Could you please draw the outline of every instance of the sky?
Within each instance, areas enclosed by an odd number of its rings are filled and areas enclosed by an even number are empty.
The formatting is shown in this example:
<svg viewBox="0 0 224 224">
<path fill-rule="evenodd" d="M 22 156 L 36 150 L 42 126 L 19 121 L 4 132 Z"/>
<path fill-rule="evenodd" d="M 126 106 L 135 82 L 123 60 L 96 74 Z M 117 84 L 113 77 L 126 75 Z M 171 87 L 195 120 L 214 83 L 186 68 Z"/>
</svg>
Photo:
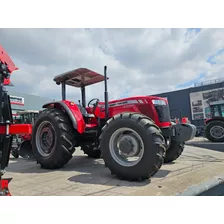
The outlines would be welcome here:
<svg viewBox="0 0 224 224">
<path fill-rule="evenodd" d="M 190 87 L 196 82 L 224 77 L 224 29 L 208 29 L 193 28 L 189 29 L 0 29 L 0 43 L 12 58 L 19 70 L 13 73 L 11 79 L 14 86 L 11 91 L 26 93 L 42 96 L 54 99 L 60 99 L 61 95 L 60 90 L 60 86 L 57 86 L 53 80 L 54 76 L 76 68 L 83 67 L 93 70 L 102 74 L 104 65 L 107 65 L 109 78 L 108 85 L 109 99 L 111 100 L 130 96 L 155 94 Z M 104 88 L 103 82 L 87 87 L 87 100 L 97 97 L 103 100 Z M 80 99 L 80 93 L 79 89 L 71 87 L 67 89 L 67 98 L 76 102 Z"/>
</svg>

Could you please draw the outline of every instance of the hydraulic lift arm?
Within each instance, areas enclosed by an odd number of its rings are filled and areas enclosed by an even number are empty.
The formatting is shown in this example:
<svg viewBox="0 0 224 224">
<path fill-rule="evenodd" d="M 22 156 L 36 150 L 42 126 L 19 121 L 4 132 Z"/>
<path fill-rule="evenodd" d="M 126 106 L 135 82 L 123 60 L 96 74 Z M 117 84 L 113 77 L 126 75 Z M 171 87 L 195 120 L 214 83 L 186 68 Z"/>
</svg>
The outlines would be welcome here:
<svg viewBox="0 0 224 224">
<path fill-rule="evenodd" d="M 10 99 L 4 86 L 9 85 L 10 83 L 10 77 L 13 71 L 18 69 L 13 62 L 1 45 L 0 46 L 0 196 L 9 196 L 11 195 L 8 188 L 8 184 L 11 179 L 2 179 L 3 174 L 5 173 L 5 169 L 8 165 L 12 143 L 13 135 L 18 134 L 32 134 L 32 126 L 28 124 L 13 124 L 12 112 L 11 108 Z"/>
</svg>

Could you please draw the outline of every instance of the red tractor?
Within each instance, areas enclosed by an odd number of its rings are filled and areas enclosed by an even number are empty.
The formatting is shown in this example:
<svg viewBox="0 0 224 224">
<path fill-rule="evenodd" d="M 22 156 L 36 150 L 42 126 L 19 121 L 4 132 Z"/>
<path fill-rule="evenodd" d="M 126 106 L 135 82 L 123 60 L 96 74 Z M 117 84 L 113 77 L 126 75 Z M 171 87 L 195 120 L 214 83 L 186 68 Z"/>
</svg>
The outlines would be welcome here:
<svg viewBox="0 0 224 224">
<path fill-rule="evenodd" d="M 13 62 L 4 49 L 0 46 L 0 196 L 9 196 L 11 195 L 8 188 L 8 184 L 11 179 L 2 179 L 3 174 L 4 176 L 5 168 L 8 166 L 13 137 L 18 134 L 32 134 L 32 125 L 28 124 L 14 124 L 13 119 L 10 101 L 10 99 L 4 86 L 9 85 L 10 83 L 10 76 L 12 72 L 18 69 Z"/>
<path fill-rule="evenodd" d="M 183 151 L 185 142 L 195 137 L 196 131 L 196 126 L 189 124 L 175 124 L 171 123 L 168 103 L 167 99 L 151 96 L 141 96 L 109 101 L 108 101 L 106 65 L 104 71 L 104 76 L 85 68 L 81 68 L 64 73 L 55 77 L 54 81 L 62 87 L 62 101 L 53 102 L 43 105 L 44 110 L 37 118 L 33 127 L 32 138 L 32 148 L 35 158 L 42 168 L 49 169 L 55 169 L 60 168 L 67 164 L 72 157 L 76 147 L 81 147 L 84 153 L 91 157 L 96 158 L 102 157 L 106 165 L 111 171 L 111 173 L 122 179 L 129 180 L 143 180 L 156 174 L 164 162 L 170 162 L 178 158 Z M 105 83 L 105 103 L 96 98 L 90 100 L 86 107 L 86 100 L 85 87 L 102 81 Z M 77 104 L 72 101 L 66 100 L 66 85 L 81 88 L 82 102 Z"/>
<path fill-rule="evenodd" d="M 21 135 L 16 135 L 14 138 L 14 142 L 15 142 L 14 146 L 11 151 L 11 154 L 16 158 L 18 158 L 20 156 L 24 158 L 34 159 L 33 158 L 33 154 L 31 148 L 31 134 L 19 134 Z M 34 123 L 36 119 L 40 112 L 41 111 L 35 110 L 24 110 L 26 111 L 21 111 L 17 112 L 16 120 L 15 124 L 16 123 L 25 124 L 29 124 L 34 125 Z"/>
<path fill-rule="evenodd" d="M 220 100 L 222 101 L 218 101 L 210 102 L 209 105 L 211 113 L 211 118 L 205 120 L 205 136 L 209 141 L 214 142 L 224 142 L 224 100 Z"/>
</svg>

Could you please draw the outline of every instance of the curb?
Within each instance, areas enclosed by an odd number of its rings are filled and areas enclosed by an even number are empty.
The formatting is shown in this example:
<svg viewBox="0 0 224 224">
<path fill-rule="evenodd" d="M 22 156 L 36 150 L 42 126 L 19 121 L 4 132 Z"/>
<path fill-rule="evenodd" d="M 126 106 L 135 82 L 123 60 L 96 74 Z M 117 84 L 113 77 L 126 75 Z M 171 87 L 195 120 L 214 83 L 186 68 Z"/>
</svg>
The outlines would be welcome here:
<svg viewBox="0 0 224 224">
<path fill-rule="evenodd" d="M 198 185 L 190 187 L 185 191 L 181 193 L 176 194 L 175 196 L 224 196 L 224 175 L 221 176 L 217 177 L 216 177 L 208 181 Z"/>
<path fill-rule="evenodd" d="M 189 146 L 192 146 L 202 148 L 209 149 L 211 150 L 224 152 L 224 143 L 217 143 L 207 142 L 201 141 L 197 141 L 195 142 L 186 142 L 185 144 Z"/>
</svg>

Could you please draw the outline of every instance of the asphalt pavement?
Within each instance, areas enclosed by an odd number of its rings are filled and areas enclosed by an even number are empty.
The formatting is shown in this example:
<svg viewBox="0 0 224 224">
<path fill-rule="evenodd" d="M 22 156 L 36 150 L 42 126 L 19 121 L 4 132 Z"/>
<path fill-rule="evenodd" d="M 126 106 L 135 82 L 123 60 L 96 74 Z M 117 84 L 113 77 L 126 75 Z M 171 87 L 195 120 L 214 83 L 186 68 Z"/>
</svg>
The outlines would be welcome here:
<svg viewBox="0 0 224 224">
<path fill-rule="evenodd" d="M 109 169 L 105 167 L 102 159 L 90 159 L 78 149 L 69 163 L 64 168 L 57 170 L 47 170 L 41 169 L 39 165 L 34 161 L 30 161 L 22 158 L 17 159 L 11 158 L 7 172 L 3 177 L 12 177 L 13 179 L 10 184 L 10 188 L 12 195 L 17 196 L 53 196 L 57 195 L 72 196 L 79 196 L 83 195 L 88 196 L 111 196 L 134 195 L 175 195 L 184 191 L 192 185 L 196 185 L 209 180 L 215 176 L 223 175 L 224 171 L 224 153 L 220 151 L 206 149 L 187 145 L 181 157 L 171 164 L 164 164 L 157 174 L 149 180 L 141 182 L 133 182 L 118 180 L 116 176 L 112 176 Z"/>
</svg>

